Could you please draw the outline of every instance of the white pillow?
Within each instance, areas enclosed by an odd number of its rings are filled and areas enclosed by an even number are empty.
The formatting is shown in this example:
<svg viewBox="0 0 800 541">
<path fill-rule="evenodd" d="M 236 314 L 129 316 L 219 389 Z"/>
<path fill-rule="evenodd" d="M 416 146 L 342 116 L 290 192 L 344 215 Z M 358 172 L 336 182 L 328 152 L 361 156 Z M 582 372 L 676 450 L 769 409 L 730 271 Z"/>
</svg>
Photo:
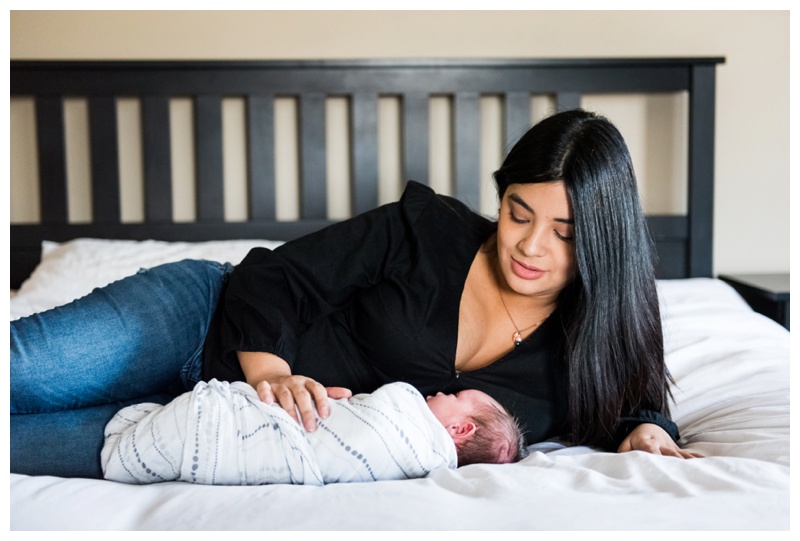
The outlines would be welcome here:
<svg viewBox="0 0 800 541">
<path fill-rule="evenodd" d="M 11 320 L 65 304 L 90 292 L 96 287 L 100 287 L 135 273 L 140 269 L 185 259 L 205 259 L 238 264 L 253 247 L 276 248 L 283 241 L 255 240 L 240 240 L 197 242 L 183 242 L 108 240 L 83 238 L 61 243 L 46 241 L 42 242 L 42 260 L 11 300 Z"/>
</svg>

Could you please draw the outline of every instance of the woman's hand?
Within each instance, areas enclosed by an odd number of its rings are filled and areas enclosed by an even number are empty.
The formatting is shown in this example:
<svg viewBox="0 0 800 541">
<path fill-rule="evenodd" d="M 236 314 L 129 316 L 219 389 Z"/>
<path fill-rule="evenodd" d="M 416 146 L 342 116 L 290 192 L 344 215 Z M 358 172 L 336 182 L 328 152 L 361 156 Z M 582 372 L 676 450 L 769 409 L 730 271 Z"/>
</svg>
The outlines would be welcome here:
<svg viewBox="0 0 800 541">
<path fill-rule="evenodd" d="M 317 426 L 316 417 L 327 418 L 330 414 L 330 407 L 327 398 L 346 398 L 352 395 L 349 389 L 338 387 L 327 388 L 310 378 L 298 375 L 289 375 L 275 378 L 271 381 L 261 380 L 255 387 L 260 399 L 267 404 L 277 403 L 285 410 L 309 432 L 316 430 Z M 300 419 L 296 416 L 299 409 Z"/>
<path fill-rule="evenodd" d="M 691 458 L 702 458 L 703 455 L 682 449 L 676 444 L 663 428 L 651 423 L 643 423 L 635 428 L 625 439 L 617 450 L 618 453 L 621 453 L 638 450 L 660 455 L 671 456 L 688 459 Z"/>
<path fill-rule="evenodd" d="M 246 352 L 238 351 L 237 355 L 247 382 L 254 387 L 262 401 L 267 404 L 278 403 L 294 419 L 303 425 L 307 431 L 314 431 L 317 427 L 316 417 L 327 418 L 330 414 L 328 397 L 335 399 L 351 397 L 352 393 L 349 389 L 338 387 L 327 388 L 310 378 L 300 375 L 293 375 L 287 362 L 272 354 L 260 352 Z M 301 414 L 298 419 L 297 410 Z"/>
</svg>

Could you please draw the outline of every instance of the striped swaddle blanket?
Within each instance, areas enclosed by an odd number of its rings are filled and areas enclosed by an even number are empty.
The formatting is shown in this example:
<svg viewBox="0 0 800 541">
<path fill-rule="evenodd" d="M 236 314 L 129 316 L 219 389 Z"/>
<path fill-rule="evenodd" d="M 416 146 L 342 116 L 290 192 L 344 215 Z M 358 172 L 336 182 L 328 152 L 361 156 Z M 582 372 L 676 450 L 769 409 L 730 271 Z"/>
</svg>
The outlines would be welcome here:
<svg viewBox="0 0 800 541">
<path fill-rule="evenodd" d="M 119 411 L 106 427 L 101 459 L 104 475 L 107 479 L 130 483 L 149 483 L 177 480 L 203 484 L 244 485 L 279 483 L 320 485 L 335 482 L 354 482 L 422 477 L 438 467 L 456 467 L 457 460 L 454 442 L 428 408 L 421 394 L 406 382 L 385 385 L 373 393 L 356 395 L 350 399 L 330 400 L 331 414 L 328 419 L 319 419 L 317 431 L 308 433 L 280 407 L 262 403 L 253 388 L 242 382 L 229 383 L 213 380 L 198 383 L 196 387 L 164 406 L 150 403 L 129 406 Z"/>
</svg>

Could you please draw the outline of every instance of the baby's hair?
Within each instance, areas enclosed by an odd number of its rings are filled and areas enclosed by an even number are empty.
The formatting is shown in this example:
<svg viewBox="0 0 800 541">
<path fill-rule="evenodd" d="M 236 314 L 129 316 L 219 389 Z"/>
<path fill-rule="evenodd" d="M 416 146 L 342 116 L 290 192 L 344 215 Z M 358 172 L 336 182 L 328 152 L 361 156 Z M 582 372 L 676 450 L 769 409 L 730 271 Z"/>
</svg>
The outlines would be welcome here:
<svg viewBox="0 0 800 541">
<path fill-rule="evenodd" d="M 476 463 L 490 463 L 499 464 L 516 462 L 528 455 L 524 436 L 518 420 L 506 411 L 491 404 L 482 405 L 471 415 L 471 419 L 478 428 L 471 438 L 463 442 L 457 447 L 459 467 Z"/>
</svg>

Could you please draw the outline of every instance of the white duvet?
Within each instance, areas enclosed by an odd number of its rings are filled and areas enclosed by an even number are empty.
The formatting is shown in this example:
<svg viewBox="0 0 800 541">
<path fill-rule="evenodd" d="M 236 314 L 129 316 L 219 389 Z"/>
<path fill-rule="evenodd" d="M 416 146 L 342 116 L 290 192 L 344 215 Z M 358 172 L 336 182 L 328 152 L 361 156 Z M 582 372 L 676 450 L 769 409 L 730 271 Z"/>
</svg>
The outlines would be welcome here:
<svg viewBox="0 0 800 541">
<path fill-rule="evenodd" d="M 789 333 L 777 324 L 751 311 L 740 297 L 725 283 L 711 279 L 660 281 L 667 365 L 675 378 L 673 416 L 682 434 L 681 444 L 708 457 L 689 461 L 637 452 L 622 454 L 599 452 L 586 447 L 568 448 L 551 441 L 531 447 L 532 454 L 519 463 L 508 465 L 472 465 L 455 470 L 439 469 L 422 479 L 327 485 L 323 487 L 277 485 L 261 486 L 204 486 L 173 482 L 142 486 L 107 481 L 11 475 L 11 529 L 240 530 L 788 530 L 790 509 L 789 376 Z M 46 303 L 46 289 L 19 292 L 25 305 Z M 79 264 L 72 274 L 59 267 L 60 277 L 81 281 Z"/>
<path fill-rule="evenodd" d="M 372 393 L 356 395 L 349 399 L 330 400 L 331 415 L 325 419 L 318 419 L 318 430 L 308 433 L 279 406 L 263 404 L 252 387 L 242 382 L 227 383 L 214 380 L 203 382 L 166 405 L 147 403 L 128 406 L 114 416 L 105 429 L 105 443 L 100 455 L 105 479 L 127 483 L 146 484 L 168 481 L 181 481 L 210 485 L 259 485 L 275 483 L 317 485 L 340 482 L 363 482 L 424 477 L 436 468 L 455 468 L 457 464 L 456 448 L 452 439 L 427 406 L 421 394 L 409 384 L 400 382 L 386 385 Z"/>
</svg>

